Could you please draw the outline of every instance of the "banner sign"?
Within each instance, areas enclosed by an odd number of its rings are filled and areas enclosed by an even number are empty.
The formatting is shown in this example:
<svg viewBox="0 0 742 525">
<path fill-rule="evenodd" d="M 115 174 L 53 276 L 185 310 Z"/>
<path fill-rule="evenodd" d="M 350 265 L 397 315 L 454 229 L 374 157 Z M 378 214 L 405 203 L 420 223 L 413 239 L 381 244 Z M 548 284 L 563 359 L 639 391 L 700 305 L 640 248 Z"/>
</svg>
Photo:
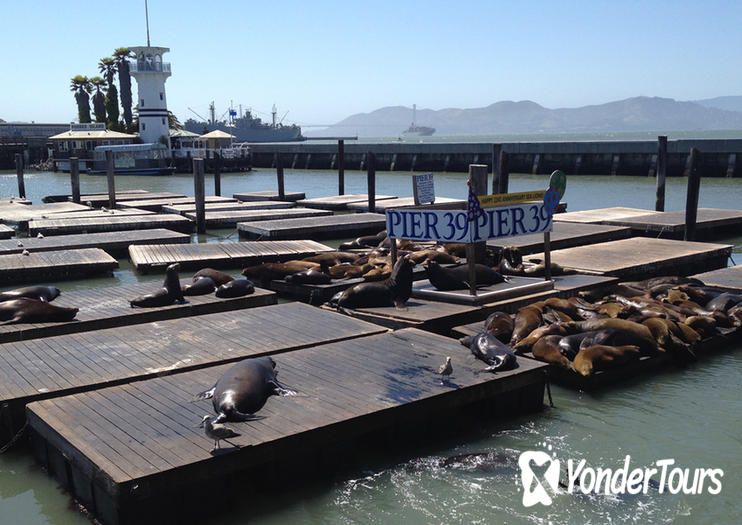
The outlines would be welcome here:
<svg viewBox="0 0 742 525">
<path fill-rule="evenodd" d="M 413 191 L 414 201 L 416 205 L 428 203 L 434 203 L 435 199 L 434 182 L 433 173 L 426 173 L 428 174 L 413 175 Z"/>
<path fill-rule="evenodd" d="M 481 206 L 488 207 L 499 206 L 531 201 L 540 201 L 544 199 L 545 191 L 534 191 L 515 193 L 496 194 L 492 195 L 480 196 L 478 198 Z"/>
<path fill-rule="evenodd" d="M 467 221 L 467 210 L 433 210 L 402 208 L 386 210 L 386 222 L 388 237 L 414 240 L 471 243 L 520 235 L 548 232 L 552 231 L 552 217 L 546 208 L 544 202 L 531 202 L 524 204 L 484 209 L 484 214 L 472 222 Z"/>
</svg>

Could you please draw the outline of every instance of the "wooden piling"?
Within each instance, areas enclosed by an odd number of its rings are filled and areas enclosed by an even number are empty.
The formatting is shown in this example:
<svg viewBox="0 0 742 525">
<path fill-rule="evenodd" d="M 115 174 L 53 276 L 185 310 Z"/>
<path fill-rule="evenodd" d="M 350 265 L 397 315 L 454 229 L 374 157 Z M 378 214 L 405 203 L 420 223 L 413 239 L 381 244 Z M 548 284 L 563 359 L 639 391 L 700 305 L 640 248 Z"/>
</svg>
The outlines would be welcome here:
<svg viewBox="0 0 742 525">
<path fill-rule="evenodd" d="M 79 167 L 79 161 L 78 157 L 70 157 L 70 168 L 71 188 L 72 202 L 79 204 L 80 202 L 80 190 Z"/>
<path fill-rule="evenodd" d="M 113 151 L 108 150 L 105 152 L 106 156 L 107 182 L 108 186 L 109 202 L 109 209 L 115 209 L 116 205 L 115 185 L 114 174 L 114 164 Z"/>
<path fill-rule="evenodd" d="M 274 161 L 275 161 L 277 179 L 278 195 L 278 200 L 283 201 L 285 197 L 284 170 L 280 153 L 276 153 Z"/>
<path fill-rule="evenodd" d="M 337 155 L 338 169 L 338 195 L 344 195 L 344 140 L 340 139 L 338 142 L 338 151 Z"/>
<path fill-rule="evenodd" d="M 26 195 L 25 191 L 24 174 L 24 169 L 23 156 L 19 153 L 15 153 L 15 160 L 17 176 L 18 187 L 19 197 L 25 199 Z"/>
<path fill-rule="evenodd" d="M 215 152 L 214 155 L 214 183 L 215 187 L 214 192 L 215 190 L 214 196 L 221 196 L 221 156 Z"/>
<path fill-rule="evenodd" d="M 469 164 L 469 181 L 474 192 L 478 196 L 487 194 L 487 180 L 488 172 L 486 164 Z M 486 250 L 486 242 L 474 243 L 473 253 L 474 261 L 477 263 L 484 263 Z M 468 253 L 466 257 L 471 257 Z"/>
<path fill-rule="evenodd" d="M 700 176 L 698 168 L 700 161 L 701 153 L 695 148 L 691 148 L 690 153 L 690 161 L 688 182 L 686 203 L 685 230 L 684 240 L 689 241 L 694 240 L 695 236 L 698 204 L 700 184 Z"/>
<path fill-rule="evenodd" d="M 205 233 L 206 229 L 205 214 L 205 196 L 204 173 L 204 159 L 194 157 L 193 162 L 194 188 L 194 192 L 196 212 L 196 220 L 197 232 L 201 234 Z"/>
<path fill-rule="evenodd" d="M 500 154 L 498 164 L 499 178 L 498 191 L 495 193 L 508 193 L 509 180 L 508 161 L 508 155 L 505 151 L 501 151 Z"/>
<path fill-rule="evenodd" d="M 502 144 L 492 144 L 492 193 L 496 195 L 499 191 L 499 187 L 501 175 L 500 168 L 500 157 L 502 150 Z"/>
<path fill-rule="evenodd" d="M 376 187 L 375 164 L 375 154 L 372 152 L 367 152 L 367 176 L 368 198 L 369 213 L 375 213 L 375 204 L 376 196 L 375 191 Z"/>
<path fill-rule="evenodd" d="M 658 149 L 656 169 L 656 199 L 655 210 L 661 212 L 665 211 L 665 190 L 667 167 L 667 136 L 658 136 Z"/>
</svg>

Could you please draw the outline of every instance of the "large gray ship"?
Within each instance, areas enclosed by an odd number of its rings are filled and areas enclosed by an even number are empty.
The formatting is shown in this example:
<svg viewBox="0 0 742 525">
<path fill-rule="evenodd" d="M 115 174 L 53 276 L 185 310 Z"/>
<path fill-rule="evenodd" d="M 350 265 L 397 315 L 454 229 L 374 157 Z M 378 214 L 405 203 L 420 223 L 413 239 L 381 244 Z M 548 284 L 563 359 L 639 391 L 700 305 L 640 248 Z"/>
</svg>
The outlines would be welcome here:
<svg viewBox="0 0 742 525">
<path fill-rule="evenodd" d="M 193 133 L 204 134 L 218 129 L 236 136 L 236 142 L 280 142 L 305 140 L 301 133 L 301 128 L 295 124 L 289 125 L 284 125 L 280 122 L 276 122 L 276 111 L 274 105 L 272 123 L 265 123 L 258 117 L 253 115 L 249 109 L 242 114 L 230 108 L 228 112 L 229 116 L 228 120 L 217 120 L 215 116 L 214 103 L 210 104 L 210 120 L 196 120 L 192 118 L 185 121 L 184 125 L 185 129 Z"/>
</svg>

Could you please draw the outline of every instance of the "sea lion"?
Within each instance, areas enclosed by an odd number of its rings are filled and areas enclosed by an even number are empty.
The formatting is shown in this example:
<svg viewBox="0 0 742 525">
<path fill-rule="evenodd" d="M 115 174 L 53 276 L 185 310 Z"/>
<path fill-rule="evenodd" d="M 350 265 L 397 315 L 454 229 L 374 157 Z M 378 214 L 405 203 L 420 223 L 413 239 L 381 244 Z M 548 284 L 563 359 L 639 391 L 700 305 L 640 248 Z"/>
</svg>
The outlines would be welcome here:
<svg viewBox="0 0 742 525">
<path fill-rule="evenodd" d="M 329 304 L 338 308 L 353 308 L 393 306 L 402 307 L 411 296 L 413 277 L 413 264 L 406 256 L 398 259 L 389 278 L 383 281 L 358 283 L 339 293 L 330 300 Z"/>
<path fill-rule="evenodd" d="M 411 253 L 411 258 L 416 265 L 427 261 L 434 261 L 440 264 L 456 264 L 460 263 L 460 259 L 443 251 L 432 249 L 427 249 L 423 250 L 417 251 Z"/>
<path fill-rule="evenodd" d="M 326 272 L 313 269 L 309 269 L 304 271 L 296 273 L 286 276 L 285 281 L 292 284 L 327 284 L 331 283 L 331 277 Z"/>
<path fill-rule="evenodd" d="M 542 316 L 541 309 L 536 307 L 533 305 L 529 305 L 519 309 L 515 316 L 513 333 L 510 342 L 511 346 L 513 346 L 528 335 L 542 323 Z"/>
<path fill-rule="evenodd" d="M 597 370 L 601 370 L 633 360 L 638 359 L 640 354 L 640 347 L 633 345 L 616 346 L 594 345 L 580 349 L 573 362 L 573 366 L 576 372 L 584 376 L 588 376 Z"/>
<path fill-rule="evenodd" d="M 497 311 L 488 316 L 484 323 L 484 331 L 494 336 L 504 343 L 509 343 L 514 327 L 514 322 L 510 314 L 501 311 Z"/>
<path fill-rule="evenodd" d="M 702 316 L 690 316 L 685 320 L 685 324 L 703 336 L 708 337 L 716 334 L 716 321 L 713 317 L 707 316 Z"/>
<path fill-rule="evenodd" d="M 130 307 L 152 307 L 167 306 L 177 302 L 184 305 L 185 301 L 181 288 L 178 273 L 180 266 L 177 262 L 168 266 L 166 270 L 166 276 L 161 289 L 150 294 L 140 296 L 130 301 Z"/>
<path fill-rule="evenodd" d="M 574 359 L 582 346 L 589 346 L 596 344 L 596 340 L 599 336 L 604 342 L 605 334 L 600 330 L 595 330 L 571 335 L 562 338 L 558 343 L 559 351 L 570 360 L 574 360 Z"/>
<path fill-rule="evenodd" d="M 242 273 L 245 277 L 265 283 L 274 280 L 284 280 L 286 276 L 303 271 L 306 269 L 303 265 L 290 263 L 264 263 L 244 268 Z"/>
<path fill-rule="evenodd" d="M 324 263 L 329 266 L 341 263 L 354 263 L 359 259 L 360 255 L 352 252 L 333 251 L 331 252 L 325 252 L 314 256 L 306 257 L 302 260 L 309 262 L 314 262 L 320 264 Z"/>
<path fill-rule="evenodd" d="M 72 321 L 78 312 L 79 308 L 72 308 L 56 306 L 46 302 L 30 298 L 18 298 L 0 302 L 0 321 L 6 321 L 5 324 L 28 323 L 61 322 Z"/>
<path fill-rule="evenodd" d="M 340 244 L 339 250 L 343 250 L 365 248 L 371 248 L 376 247 L 386 238 L 387 234 L 386 230 L 384 230 L 375 235 L 361 236 L 352 241 Z"/>
<path fill-rule="evenodd" d="M 458 340 L 461 344 L 469 348 L 474 356 L 489 365 L 484 371 L 492 372 L 510 370 L 517 366 L 517 360 L 515 355 L 511 349 L 504 343 L 490 334 L 485 332 L 481 332 L 476 335 L 464 337 Z"/>
<path fill-rule="evenodd" d="M 61 294 L 60 290 L 58 288 L 51 286 L 30 286 L 0 293 L 0 302 L 21 298 L 25 298 L 36 299 L 40 301 L 48 302 L 52 301 Z"/>
<path fill-rule="evenodd" d="M 468 265 L 464 265 L 452 268 L 444 268 L 434 261 L 429 261 L 426 266 L 426 273 L 431 284 L 438 290 L 444 291 L 465 289 L 469 288 L 469 269 Z M 505 280 L 503 276 L 498 272 L 487 266 L 480 264 L 475 264 L 475 280 L 477 286 L 486 286 L 499 283 Z"/>
<path fill-rule="evenodd" d="M 525 338 L 523 338 L 513 345 L 513 350 L 517 353 L 527 352 L 541 337 L 548 335 L 566 335 L 566 331 L 561 324 L 551 324 L 540 326 L 531 331 Z"/>
<path fill-rule="evenodd" d="M 543 361 L 561 366 L 568 369 L 572 369 L 572 364 L 569 358 L 562 353 L 560 348 L 559 343 L 562 338 L 560 335 L 550 335 L 541 338 L 532 346 L 532 353 L 534 357 Z"/>
<path fill-rule="evenodd" d="M 734 294 L 726 292 L 717 296 L 706 304 L 706 310 L 722 310 L 724 311 L 742 302 L 742 294 Z"/>
<path fill-rule="evenodd" d="M 197 394 L 194 400 L 212 399 L 213 406 L 217 417 L 213 422 L 218 423 L 225 421 L 239 422 L 253 419 L 255 413 L 263 407 L 270 396 L 275 395 L 295 395 L 295 392 L 283 386 L 277 381 L 275 368 L 276 364 L 272 357 L 264 357 L 244 359 L 231 367 L 220 377 L 212 388 Z"/>
<path fill-rule="evenodd" d="M 216 290 L 217 286 L 212 278 L 201 276 L 191 284 L 182 286 L 181 289 L 184 296 L 189 296 L 204 295 L 212 293 Z"/>
<path fill-rule="evenodd" d="M 235 279 L 218 287 L 215 294 L 218 298 L 232 298 L 239 297 L 251 294 L 255 292 L 254 284 L 248 279 L 241 278 L 239 279 Z"/>
<path fill-rule="evenodd" d="M 211 278 L 216 286 L 219 286 L 228 282 L 234 279 L 233 277 L 223 272 L 210 268 L 205 268 L 200 270 L 193 275 L 192 281 L 195 282 L 202 277 L 207 277 Z"/>
<path fill-rule="evenodd" d="M 596 318 L 583 321 L 567 323 L 563 324 L 569 333 L 585 332 L 597 330 L 612 329 L 617 333 L 616 338 L 619 338 L 621 342 L 615 344 L 630 345 L 635 345 L 639 347 L 643 353 L 651 354 L 657 351 L 657 344 L 649 329 L 645 326 L 628 320 L 608 318 Z"/>
</svg>

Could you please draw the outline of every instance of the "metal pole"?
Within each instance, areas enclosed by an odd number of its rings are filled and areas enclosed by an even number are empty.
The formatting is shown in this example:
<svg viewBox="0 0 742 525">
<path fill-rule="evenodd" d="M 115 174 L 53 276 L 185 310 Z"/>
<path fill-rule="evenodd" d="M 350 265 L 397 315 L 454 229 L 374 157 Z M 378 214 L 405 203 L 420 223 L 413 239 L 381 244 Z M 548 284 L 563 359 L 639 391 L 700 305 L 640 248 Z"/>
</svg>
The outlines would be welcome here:
<svg viewBox="0 0 742 525">
<path fill-rule="evenodd" d="M 492 175 L 493 173 L 492 182 L 492 193 L 496 195 L 499 191 L 501 175 L 500 168 L 500 157 L 502 150 L 502 144 L 492 144 Z"/>
<path fill-rule="evenodd" d="M 221 196 L 221 156 L 215 152 L 214 157 L 214 174 L 215 196 Z"/>
<path fill-rule="evenodd" d="M 275 153 L 275 160 L 277 180 L 278 192 L 278 197 L 281 202 L 285 199 L 284 171 L 284 170 L 280 153 Z"/>
<path fill-rule="evenodd" d="M 70 173 L 71 181 L 72 201 L 78 204 L 80 203 L 80 190 L 79 167 L 79 159 L 76 157 L 70 157 L 69 161 L 70 163 Z"/>
<path fill-rule="evenodd" d="M 109 199 L 109 209 L 115 209 L 116 205 L 115 185 L 114 174 L 114 164 L 113 151 L 108 150 L 104 153 L 106 154 L 107 178 L 108 189 Z"/>
<path fill-rule="evenodd" d="M 544 253 L 545 275 L 545 280 L 551 280 L 551 269 L 550 236 L 550 232 L 544 232 Z"/>
<path fill-rule="evenodd" d="M 368 203 L 369 213 L 375 213 L 375 189 L 376 185 L 375 168 L 375 154 L 369 151 L 367 154 L 367 176 L 368 198 Z"/>
<path fill-rule="evenodd" d="M 665 190 L 667 166 L 667 136 L 658 136 L 658 150 L 656 170 L 656 198 L 655 211 L 665 211 Z"/>
<path fill-rule="evenodd" d="M 686 205 L 685 224 L 685 231 L 684 240 L 691 241 L 695 239 L 695 235 L 700 184 L 700 177 L 698 167 L 701 154 L 696 148 L 691 148 L 690 155 L 690 168 L 688 181 Z"/>
<path fill-rule="evenodd" d="M 193 158 L 194 191 L 196 214 L 197 232 L 201 234 L 205 233 L 205 195 L 204 172 L 204 159 L 198 158 Z"/>
<path fill-rule="evenodd" d="M 340 139 L 338 142 L 338 195 L 344 195 L 344 140 Z"/>
<path fill-rule="evenodd" d="M 17 176 L 18 187 L 19 197 L 25 199 L 26 196 L 24 178 L 24 163 L 22 154 L 16 152 L 15 156 L 15 160 Z"/>
</svg>

